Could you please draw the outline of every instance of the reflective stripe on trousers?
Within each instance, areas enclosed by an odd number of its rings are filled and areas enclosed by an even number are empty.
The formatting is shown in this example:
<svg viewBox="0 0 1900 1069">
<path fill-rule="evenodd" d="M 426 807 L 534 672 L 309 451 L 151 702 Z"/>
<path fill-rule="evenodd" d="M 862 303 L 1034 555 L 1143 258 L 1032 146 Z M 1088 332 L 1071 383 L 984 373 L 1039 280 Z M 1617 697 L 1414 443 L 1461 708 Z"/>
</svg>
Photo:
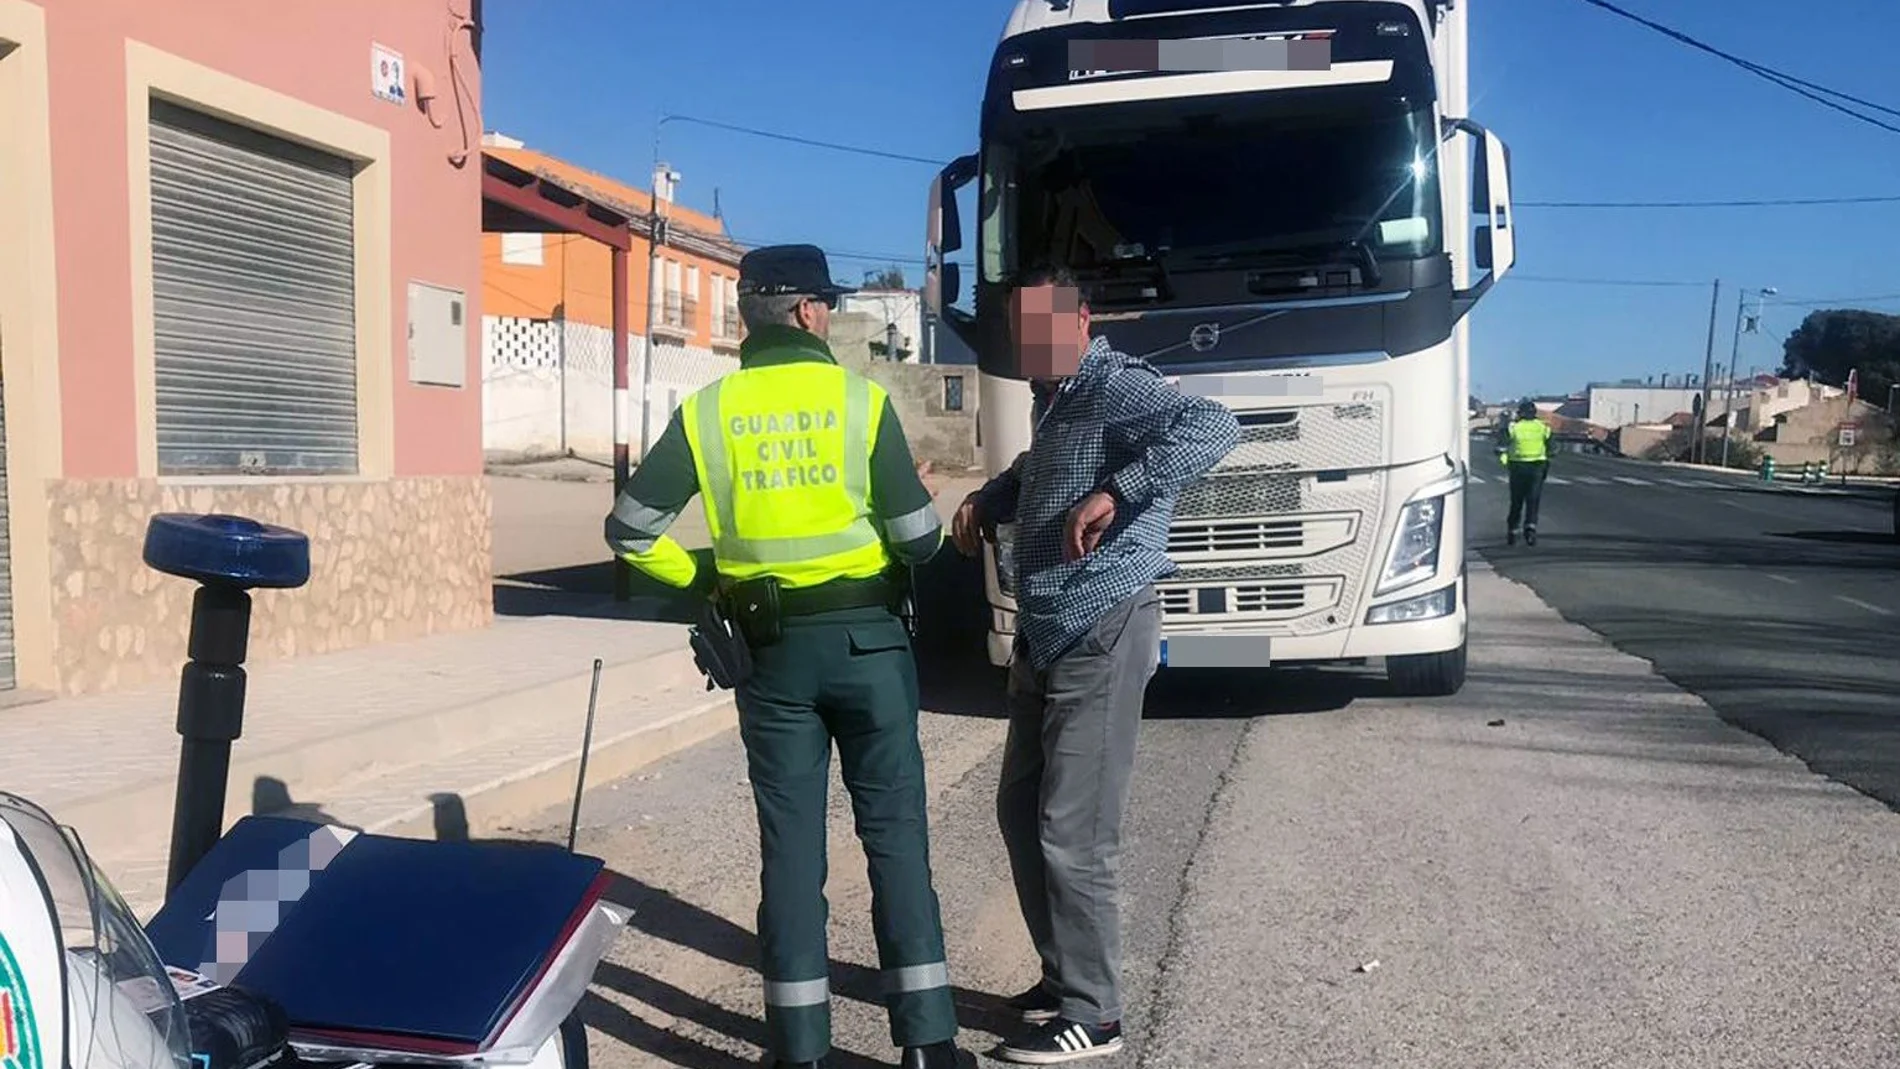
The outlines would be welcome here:
<svg viewBox="0 0 1900 1069">
<path fill-rule="evenodd" d="M 830 996 L 828 977 L 798 981 L 764 981 L 764 1001 L 768 1007 L 793 1008 L 826 1005 Z"/>
</svg>

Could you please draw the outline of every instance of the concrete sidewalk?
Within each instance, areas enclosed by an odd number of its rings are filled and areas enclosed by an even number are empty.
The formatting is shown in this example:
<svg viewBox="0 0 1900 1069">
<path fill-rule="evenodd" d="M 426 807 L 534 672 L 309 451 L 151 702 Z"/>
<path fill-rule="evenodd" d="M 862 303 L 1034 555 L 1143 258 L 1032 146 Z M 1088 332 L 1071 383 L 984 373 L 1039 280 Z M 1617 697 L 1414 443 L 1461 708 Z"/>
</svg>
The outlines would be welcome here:
<svg viewBox="0 0 1900 1069">
<path fill-rule="evenodd" d="M 589 779 L 601 783 L 728 727 L 734 719 L 729 692 L 706 692 L 679 624 L 551 616 L 500 619 L 486 630 L 262 664 L 250 671 L 243 737 L 233 746 L 226 821 L 257 811 L 316 816 L 372 831 L 424 835 L 470 825 L 479 833 L 500 821 L 559 802 L 574 790 L 594 657 L 604 662 Z M 135 908 L 145 913 L 162 898 L 180 742 L 175 732 L 176 684 L 22 707 L 0 714 L 0 749 L 7 757 L 3 788 L 36 801 L 79 832 L 89 851 Z"/>
</svg>

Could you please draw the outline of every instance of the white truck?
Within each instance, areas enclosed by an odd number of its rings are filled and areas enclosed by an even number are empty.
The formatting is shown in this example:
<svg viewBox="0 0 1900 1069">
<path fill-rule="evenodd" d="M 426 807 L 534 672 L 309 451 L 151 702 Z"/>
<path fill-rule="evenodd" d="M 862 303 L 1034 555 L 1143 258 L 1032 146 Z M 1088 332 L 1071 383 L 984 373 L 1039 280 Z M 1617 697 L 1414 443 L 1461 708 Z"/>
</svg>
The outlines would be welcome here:
<svg viewBox="0 0 1900 1069">
<path fill-rule="evenodd" d="M 1090 293 L 1096 333 L 1157 366 L 1183 390 L 1219 399 L 1238 416 L 1242 443 L 1178 500 L 1169 547 L 1179 572 L 1164 581 L 1163 666 L 1210 668 L 1383 661 L 1394 689 L 1408 695 L 1456 694 L 1466 678 L 1465 487 L 1470 453 L 1468 311 L 1515 262 L 1507 146 L 1468 117 L 1467 0 L 1019 0 L 989 68 L 977 153 L 953 161 L 934 181 L 929 206 L 925 308 L 979 355 L 978 431 L 983 465 L 994 474 L 1030 444 L 1032 395 L 1016 364 L 1007 313 L 1011 280 L 1038 266 L 1068 266 Z M 1006 664 L 1015 624 L 1009 526 L 985 552 L 991 663 Z M 963 246 L 956 191 L 975 181 L 975 280 L 967 308 L 951 254 Z"/>
</svg>

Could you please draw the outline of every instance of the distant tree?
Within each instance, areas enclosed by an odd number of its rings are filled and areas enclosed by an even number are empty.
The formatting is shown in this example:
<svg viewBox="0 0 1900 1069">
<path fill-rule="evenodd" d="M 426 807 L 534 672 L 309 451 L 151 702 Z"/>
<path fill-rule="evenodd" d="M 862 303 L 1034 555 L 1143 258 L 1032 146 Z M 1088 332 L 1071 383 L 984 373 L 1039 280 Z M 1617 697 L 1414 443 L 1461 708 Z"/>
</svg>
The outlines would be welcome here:
<svg viewBox="0 0 1900 1069">
<path fill-rule="evenodd" d="M 903 290 L 908 289 L 903 269 L 895 264 L 883 268 L 865 273 L 865 288 L 874 289 Z"/>
<path fill-rule="evenodd" d="M 1829 385 L 1845 387 L 1850 372 L 1858 372 L 1858 396 L 1880 407 L 1887 403 L 1889 388 L 1900 381 L 1900 317 L 1864 310 L 1822 310 L 1811 313 L 1785 341 L 1782 375 L 1792 378 L 1812 377 Z"/>
</svg>

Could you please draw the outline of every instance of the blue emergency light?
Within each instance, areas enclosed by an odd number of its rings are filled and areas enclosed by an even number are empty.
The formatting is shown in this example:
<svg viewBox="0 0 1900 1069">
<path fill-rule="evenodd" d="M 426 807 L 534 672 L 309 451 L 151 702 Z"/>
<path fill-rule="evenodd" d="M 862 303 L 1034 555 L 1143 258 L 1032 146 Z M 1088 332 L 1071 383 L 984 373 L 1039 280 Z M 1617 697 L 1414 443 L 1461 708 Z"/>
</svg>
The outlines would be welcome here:
<svg viewBox="0 0 1900 1069">
<path fill-rule="evenodd" d="M 170 513 L 156 515 L 149 522 L 143 552 L 144 563 L 158 571 L 203 583 L 245 588 L 297 588 L 307 583 L 310 574 L 309 539 L 300 532 L 239 516 L 219 514 L 199 515 Z"/>
</svg>

